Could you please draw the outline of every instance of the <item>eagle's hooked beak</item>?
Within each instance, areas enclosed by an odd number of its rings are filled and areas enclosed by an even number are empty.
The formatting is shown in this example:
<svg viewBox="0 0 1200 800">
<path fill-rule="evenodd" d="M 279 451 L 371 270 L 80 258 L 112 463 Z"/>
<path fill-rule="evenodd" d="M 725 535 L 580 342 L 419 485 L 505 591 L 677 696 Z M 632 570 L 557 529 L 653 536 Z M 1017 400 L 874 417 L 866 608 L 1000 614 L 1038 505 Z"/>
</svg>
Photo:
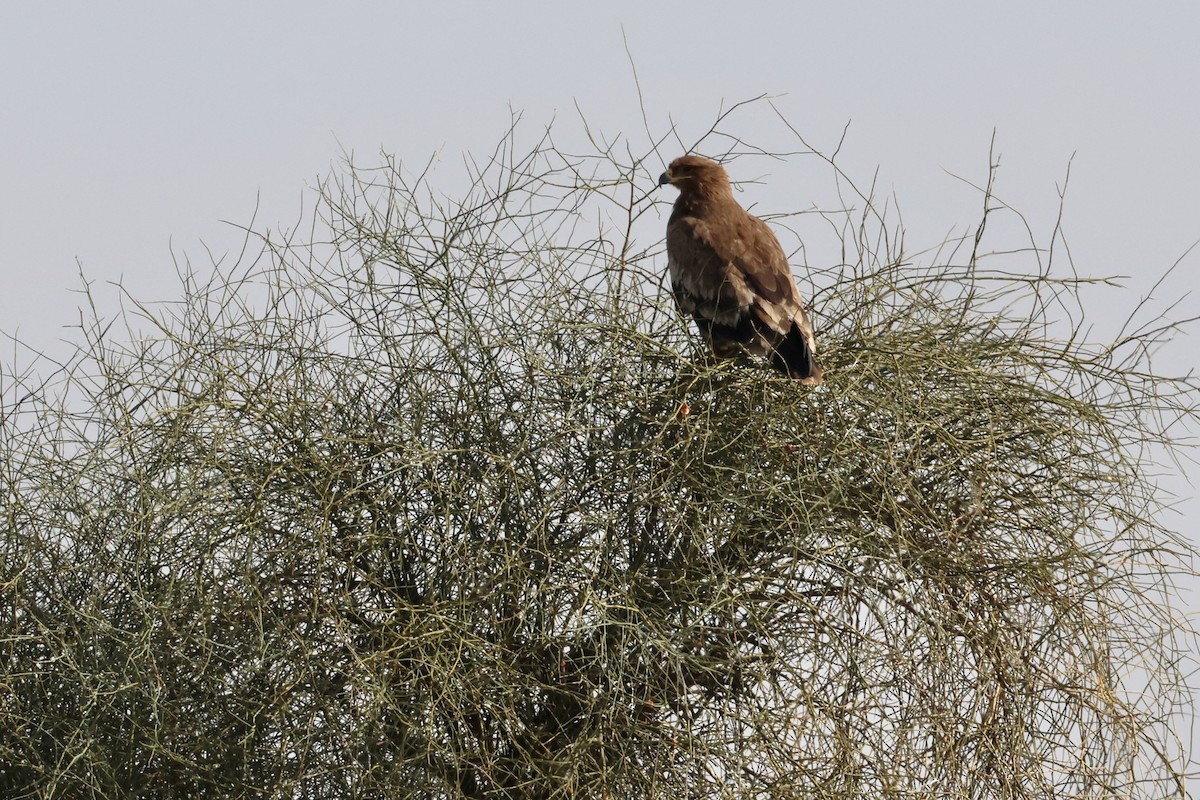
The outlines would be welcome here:
<svg viewBox="0 0 1200 800">
<path fill-rule="evenodd" d="M 670 178 L 669 172 L 664 171 L 661 175 L 659 179 L 658 184 L 660 186 L 666 185 L 672 183 L 671 176 Z"/>
</svg>

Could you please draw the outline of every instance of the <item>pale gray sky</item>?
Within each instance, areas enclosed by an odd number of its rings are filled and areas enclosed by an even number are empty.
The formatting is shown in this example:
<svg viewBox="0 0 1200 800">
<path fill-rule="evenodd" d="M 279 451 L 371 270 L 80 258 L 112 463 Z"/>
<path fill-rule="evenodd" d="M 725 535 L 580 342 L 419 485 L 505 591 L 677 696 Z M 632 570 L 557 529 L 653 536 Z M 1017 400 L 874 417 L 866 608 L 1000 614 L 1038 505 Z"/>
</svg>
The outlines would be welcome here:
<svg viewBox="0 0 1200 800">
<path fill-rule="evenodd" d="M 0 14 L 0 157 L 2 161 L 0 330 L 54 355 L 78 318 L 77 259 L 105 302 L 115 302 L 114 280 L 144 300 L 168 300 L 178 292 L 168 246 L 203 258 L 202 240 L 218 253 L 236 248 L 239 233 L 219 220 L 246 223 L 258 202 L 260 225 L 291 224 L 299 213 L 305 187 L 351 151 L 370 164 L 380 149 L 420 162 L 436 149 L 454 161 L 462 151 L 480 151 L 498 139 L 515 108 L 535 130 L 556 116 L 572 132 L 577 103 L 593 124 L 611 134 L 640 132 L 642 115 L 622 35 L 636 62 L 649 123 L 658 132 L 675 120 L 685 141 L 696 139 L 723 106 L 764 93 L 779 95 L 778 106 L 817 145 L 831 148 L 851 120 L 843 165 L 867 179 L 878 165 L 880 186 L 899 198 L 913 247 L 936 243 L 951 226 L 972 222 L 979 199 L 946 171 L 982 181 L 993 129 L 1003 158 L 998 191 L 1045 235 L 1053 225 L 1061 180 L 1074 153 L 1064 225 L 1080 273 L 1129 275 L 1128 289 L 1097 296 L 1094 314 L 1100 326 L 1117 317 L 1200 237 L 1200 2 L 1085 2 L 760 3 L 650 2 L 560 3 L 62 2 L 8 3 Z M 1200 314 L 1200 247 L 1160 290 L 1165 302 L 1194 291 L 1176 314 Z M 773 185 L 768 174 L 755 199 L 781 211 L 809 206 L 802 187 Z M 1185 372 L 1197 363 L 1195 334 L 1162 353 L 1164 369 Z M 1189 532 L 1200 505 L 1193 499 L 1178 527 Z"/>
</svg>

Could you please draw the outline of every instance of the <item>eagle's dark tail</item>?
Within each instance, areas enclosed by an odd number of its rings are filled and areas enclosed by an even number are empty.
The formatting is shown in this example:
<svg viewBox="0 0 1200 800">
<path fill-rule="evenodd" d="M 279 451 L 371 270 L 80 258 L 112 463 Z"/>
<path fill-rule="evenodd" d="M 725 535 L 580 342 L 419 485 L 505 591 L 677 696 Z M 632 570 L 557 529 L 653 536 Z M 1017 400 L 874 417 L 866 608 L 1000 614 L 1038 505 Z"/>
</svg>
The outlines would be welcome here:
<svg viewBox="0 0 1200 800">
<path fill-rule="evenodd" d="M 815 355 L 807 337 L 797 324 L 793 324 L 785 337 L 777 343 L 771 355 L 773 366 L 808 385 L 817 385 L 823 382 L 823 372 L 816 362 Z"/>
</svg>

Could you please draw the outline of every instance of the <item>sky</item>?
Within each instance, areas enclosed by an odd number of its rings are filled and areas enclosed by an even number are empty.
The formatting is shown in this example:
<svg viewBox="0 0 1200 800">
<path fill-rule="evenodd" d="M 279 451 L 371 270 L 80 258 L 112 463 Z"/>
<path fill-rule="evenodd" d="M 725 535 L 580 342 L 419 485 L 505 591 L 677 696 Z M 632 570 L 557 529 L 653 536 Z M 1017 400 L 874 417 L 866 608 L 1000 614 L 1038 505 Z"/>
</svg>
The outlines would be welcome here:
<svg viewBox="0 0 1200 800">
<path fill-rule="evenodd" d="M 142 301 L 169 300 L 179 294 L 172 253 L 199 258 L 236 250 L 256 207 L 258 226 L 293 225 L 311 187 L 350 154 L 370 164 L 382 150 L 413 162 L 483 152 L 501 137 L 515 110 L 534 131 L 554 120 L 563 141 L 580 136 L 579 112 L 599 130 L 633 136 L 675 124 L 685 142 L 697 138 L 725 107 L 766 93 L 814 145 L 833 150 L 846 130 L 842 167 L 898 198 L 911 244 L 936 244 L 950 229 L 973 221 L 979 195 L 953 175 L 984 181 L 992 136 L 1002 163 L 996 192 L 1023 212 L 1044 239 L 1055 223 L 1068 164 L 1071 172 L 1061 224 L 1080 274 L 1128 276 L 1123 287 L 1094 296 L 1090 309 L 1099 334 L 1111 329 L 1176 261 L 1180 266 L 1158 289 L 1151 310 L 1175 303 L 1175 317 L 1200 315 L 1200 248 L 1184 256 L 1200 238 L 1200 54 L 1200 3 L 1036 2 L 765 2 L 445 3 L 319 2 L 91 3 L 6 3 L 0 11 L 0 273 L 0 359 L 27 363 L 31 349 L 60 356 L 78 336 L 81 276 L 93 285 L 102 310 L 116 309 L 118 283 Z M 767 172 L 754 197 L 766 207 L 791 210 L 807 205 L 804 186 L 773 184 Z M 1194 369 L 1198 339 L 1194 329 L 1158 354 L 1164 373 Z M 1192 536 L 1200 501 L 1182 502 L 1176 527 Z M 1169 483 L 1173 491 L 1194 496 L 1195 465 Z M 750 138 L 778 136 L 751 117 L 735 124 Z"/>
</svg>

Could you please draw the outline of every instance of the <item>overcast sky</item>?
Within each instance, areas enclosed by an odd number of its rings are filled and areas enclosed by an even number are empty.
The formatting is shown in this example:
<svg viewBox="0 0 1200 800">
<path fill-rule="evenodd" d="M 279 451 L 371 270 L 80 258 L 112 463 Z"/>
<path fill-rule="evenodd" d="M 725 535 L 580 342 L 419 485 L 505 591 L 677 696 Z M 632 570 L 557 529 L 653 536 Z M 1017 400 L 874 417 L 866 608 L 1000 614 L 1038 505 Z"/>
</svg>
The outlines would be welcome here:
<svg viewBox="0 0 1200 800">
<path fill-rule="evenodd" d="M 1059 188 L 1071 162 L 1064 226 L 1077 269 L 1085 275 L 1129 275 L 1128 287 L 1098 297 L 1092 310 L 1100 327 L 1124 313 L 1200 236 L 1200 2 L 1072 2 L 773 3 L 635 2 L 573 3 L 57 2 L 7 3 L 0 13 L 0 241 L 5 290 L 0 293 L 0 330 L 53 355 L 79 318 L 78 270 L 98 287 L 102 303 L 115 303 L 117 280 L 139 299 L 166 300 L 178 294 L 169 248 L 203 258 L 202 240 L 217 253 L 236 248 L 238 232 L 220 220 L 247 223 L 258 204 L 260 225 L 292 224 L 300 210 L 306 186 L 336 168 L 346 150 L 370 164 L 381 149 L 411 161 L 481 150 L 499 139 L 515 109 L 536 129 L 558 116 L 561 141 L 577 136 L 576 105 L 600 130 L 637 136 L 644 124 L 625 42 L 637 69 L 648 122 L 658 132 L 674 121 L 689 143 L 708 127 L 721 107 L 765 93 L 815 145 L 832 148 L 849 122 L 844 164 L 899 198 L 912 245 L 933 244 L 951 228 L 972 221 L 979 198 L 948 172 L 983 181 L 993 130 L 1003 162 L 997 192 L 1045 234 L 1054 224 Z M 805 187 L 782 186 L 766 173 L 754 199 L 779 211 L 806 207 Z M 1159 291 L 1164 305 L 1200 288 L 1199 247 Z M 1191 370 L 1199 341 L 1195 334 L 1162 352 L 1164 371 Z M 1176 309 L 1177 317 L 1200 314 L 1199 291 Z M 3 359 L 24 358 L 6 338 Z M 1200 505 L 1192 500 L 1183 509 L 1193 519 Z"/>
</svg>

